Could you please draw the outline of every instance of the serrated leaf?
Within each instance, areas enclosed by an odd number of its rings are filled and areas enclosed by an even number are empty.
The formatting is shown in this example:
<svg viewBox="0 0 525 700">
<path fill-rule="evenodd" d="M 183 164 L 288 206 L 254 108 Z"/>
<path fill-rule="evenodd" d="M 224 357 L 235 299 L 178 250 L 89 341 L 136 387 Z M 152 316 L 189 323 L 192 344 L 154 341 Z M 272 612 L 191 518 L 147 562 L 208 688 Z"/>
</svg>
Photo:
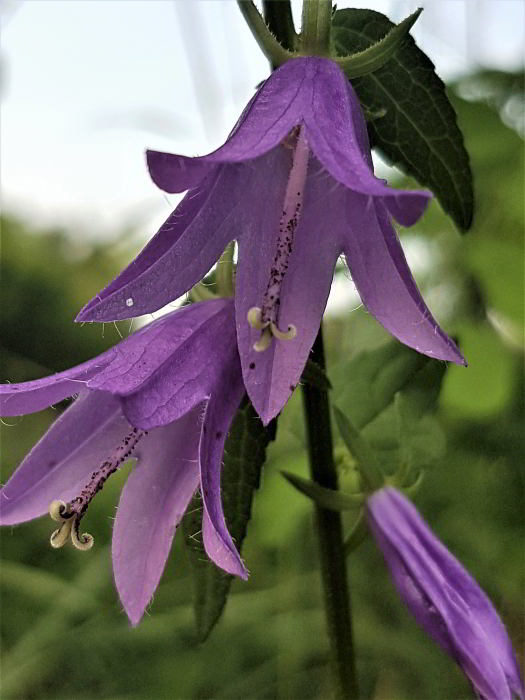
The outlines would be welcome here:
<svg viewBox="0 0 525 700">
<path fill-rule="evenodd" d="M 261 470 L 266 458 L 266 447 L 275 436 L 275 426 L 273 422 L 265 429 L 249 401 L 245 399 L 238 411 L 230 429 L 225 446 L 221 479 L 221 493 L 223 508 L 228 529 L 239 551 L 241 551 L 251 513 L 252 503 L 255 490 L 259 487 Z M 202 508 L 202 498 L 195 496 L 182 522 L 186 547 L 192 568 L 194 591 L 194 608 L 198 638 L 202 642 L 207 638 L 224 610 L 233 577 L 215 566 L 208 558 L 205 552 L 201 536 Z"/>
<path fill-rule="evenodd" d="M 331 384 L 324 370 L 316 363 L 312 360 L 308 359 L 301 376 L 301 381 L 306 384 L 308 384 L 322 390 L 327 391 L 332 388 Z"/>
<path fill-rule="evenodd" d="M 289 472 L 281 471 L 286 480 L 300 492 L 312 500 L 322 508 L 340 512 L 360 508 L 364 503 L 364 496 L 357 494 L 349 494 L 323 487 L 314 482 Z"/>
<path fill-rule="evenodd" d="M 416 45 L 412 37 L 407 34 L 391 59 L 376 72 L 351 80 L 365 110 L 371 114 L 386 110 L 385 117 L 367 122 L 372 146 L 378 148 L 394 164 L 432 190 L 445 210 L 461 230 L 466 230 L 471 226 L 473 213 L 473 198 L 472 175 L 461 132 L 457 125 L 456 114 L 446 95 L 444 84 L 436 74 L 433 63 Z M 334 13 L 332 34 L 337 52 L 342 56 L 365 49 L 384 37 L 395 25 L 385 16 L 372 10 L 344 9 Z"/>
</svg>

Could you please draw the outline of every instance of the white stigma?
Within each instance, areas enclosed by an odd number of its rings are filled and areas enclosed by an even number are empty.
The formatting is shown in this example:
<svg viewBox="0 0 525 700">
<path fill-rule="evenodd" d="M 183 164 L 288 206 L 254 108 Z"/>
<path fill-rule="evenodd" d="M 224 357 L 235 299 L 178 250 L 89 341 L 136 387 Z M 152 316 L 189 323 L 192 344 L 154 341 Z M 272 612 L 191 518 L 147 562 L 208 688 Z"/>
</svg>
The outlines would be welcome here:
<svg viewBox="0 0 525 700">
<path fill-rule="evenodd" d="M 297 333 L 296 327 L 290 324 L 285 332 L 278 327 L 281 289 L 289 264 L 289 259 L 293 249 L 294 237 L 300 219 L 307 173 L 309 154 L 309 150 L 304 134 L 304 127 L 300 126 L 297 132 L 297 137 L 293 152 L 292 164 L 286 189 L 284 202 L 279 224 L 276 254 L 270 272 L 270 276 L 261 307 L 253 307 L 248 311 L 247 320 L 252 327 L 262 331 L 260 339 L 253 346 L 255 350 L 261 352 L 268 348 L 273 338 L 280 340 L 289 340 L 294 338 Z"/>
<path fill-rule="evenodd" d="M 102 463 L 100 467 L 92 473 L 91 478 L 78 496 L 68 503 L 60 500 L 53 500 L 49 507 L 50 517 L 61 525 L 51 534 L 50 543 L 53 548 L 61 548 L 70 538 L 75 548 L 85 551 L 93 547 L 94 539 L 89 533 L 79 534 L 79 524 L 94 496 L 102 489 L 105 482 L 131 455 L 137 444 L 147 432 L 134 428 L 131 432 L 125 436 L 122 442 L 114 451 L 110 458 Z"/>
</svg>

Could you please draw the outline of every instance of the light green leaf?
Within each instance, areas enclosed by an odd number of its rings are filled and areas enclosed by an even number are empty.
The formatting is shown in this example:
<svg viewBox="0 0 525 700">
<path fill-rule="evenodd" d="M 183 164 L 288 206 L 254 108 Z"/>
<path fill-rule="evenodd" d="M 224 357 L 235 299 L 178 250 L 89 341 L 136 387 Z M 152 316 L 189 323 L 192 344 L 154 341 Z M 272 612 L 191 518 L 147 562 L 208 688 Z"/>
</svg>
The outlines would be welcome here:
<svg viewBox="0 0 525 700">
<path fill-rule="evenodd" d="M 330 373 L 332 383 L 334 387 L 334 403 L 339 407 L 356 429 L 360 430 L 372 421 L 392 402 L 397 391 L 402 389 L 429 363 L 441 364 L 395 341 L 392 341 L 373 350 L 358 354 L 353 358 L 335 367 Z"/>
</svg>

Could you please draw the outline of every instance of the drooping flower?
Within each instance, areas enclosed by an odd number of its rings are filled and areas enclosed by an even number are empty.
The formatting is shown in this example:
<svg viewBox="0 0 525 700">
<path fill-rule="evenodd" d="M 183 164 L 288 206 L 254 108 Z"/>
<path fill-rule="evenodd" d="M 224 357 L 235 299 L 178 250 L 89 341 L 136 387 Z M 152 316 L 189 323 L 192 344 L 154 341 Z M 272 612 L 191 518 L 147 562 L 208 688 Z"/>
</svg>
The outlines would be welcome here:
<svg viewBox="0 0 525 700">
<path fill-rule="evenodd" d="M 202 538 L 209 557 L 225 571 L 246 578 L 247 572 L 225 525 L 220 496 L 220 472 L 225 436 L 245 392 L 236 345 L 233 301 L 221 299 L 184 307 L 155 321 L 96 358 L 74 368 L 40 380 L 0 386 L 1 414 L 8 417 L 37 411 L 74 394 L 79 395 L 38 442 L 0 492 L 0 525 L 13 525 L 48 513 L 60 524 L 51 537 L 51 545 L 61 547 L 70 538 L 79 549 L 90 549 L 94 538 L 79 532 L 79 523 L 94 495 L 127 458 L 134 457 L 137 462 L 123 489 L 113 529 L 112 554 L 115 582 L 124 607 L 133 625 L 139 621 L 160 580 L 175 532 L 193 494 L 200 488 L 203 504 Z"/>
<path fill-rule="evenodd" d="M 288 61 L 271 75 L 248 104 L 225 144 L 209 155 L 194 158 L 151 151 L 146 154 L 150 173 L 157 186 L 169 193 L 190 191 L 134 262 L 80 311 L 77 321 L 112 321 L 155 310 L 187 291 L 205 275 L 231 240 L 237 240 L 239 248 L 236 282 L 236 318 L 238 342 L 245 385 L 255 407 L 265 424 L 281 410 L 299 379 L 321 322 L 338 256 L 343 252 L 354 282 L 367 309 L 402 342 L 429 356 L 465 365 L 462 354 L 435 321 L 417 289 L 391 221 L 392 216 L 405 227 L 417 222 L 432 195 L 425 191 L 395 190 L 374 176 L 365 121 L 356 94 L 339 67 L 327 58 L 303 57 Z"/>
<path fill-rule="evenodd" d="M 434 535 L 414 507 L 398 490 L 388 487 L 376 491 L 368 500 L 367 511 L 370 528 L 384 556 L 398 592 L 418 622 L 432 639 L 457 662 L 482 700 L 512 700 L 513 693 L 523 699 L 525 693 L 517 664 L 507 632 L 492 604 L 476 582 L 458 561 Z"/>
</svg>

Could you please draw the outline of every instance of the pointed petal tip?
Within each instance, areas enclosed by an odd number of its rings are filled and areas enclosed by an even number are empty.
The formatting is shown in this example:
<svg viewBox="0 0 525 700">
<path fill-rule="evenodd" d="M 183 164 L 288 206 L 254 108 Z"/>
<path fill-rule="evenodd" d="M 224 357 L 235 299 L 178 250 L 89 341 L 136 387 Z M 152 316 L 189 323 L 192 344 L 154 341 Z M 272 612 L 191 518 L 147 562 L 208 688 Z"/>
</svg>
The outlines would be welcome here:
<svg viewBox="0 0 525 700">
<path fill-rule="evenodd" d="M 121 603 L 123 607 L 125 613 L 127 617 L 131 628 L 136 628 L 142 620 L 146 611 L 147 607 L 151 601 L 147 601 L 144 605 L 137 600 L 130 602 L 124 602 L 121 598 Z"/>
<path fill-rule="evenodd" d="M 75 323 L 93 322 L 93 311 L 101 300 L 99 296 L 97 295 L 81 308 L 74 320 Z"/>
</svg>

